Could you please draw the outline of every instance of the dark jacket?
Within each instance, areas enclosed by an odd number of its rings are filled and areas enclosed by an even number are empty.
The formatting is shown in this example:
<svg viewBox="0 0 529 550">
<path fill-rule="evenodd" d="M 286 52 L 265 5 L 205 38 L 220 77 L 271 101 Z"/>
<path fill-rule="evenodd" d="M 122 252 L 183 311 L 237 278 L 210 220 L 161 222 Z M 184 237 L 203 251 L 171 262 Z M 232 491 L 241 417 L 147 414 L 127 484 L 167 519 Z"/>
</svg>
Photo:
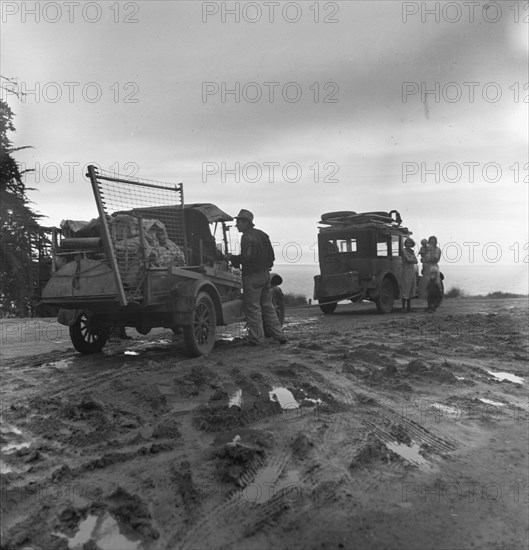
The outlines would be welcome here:
<svg viewBox="0 0 529 550">
<path fill-rule="evenodd" d="M 274 252 L 269 238 L 267 234 L 259 229 L 252 228 L 242 233 L 241 244 L 241 254 L 237 255 L 232 255 L 230 259 L 235 268 L 241 266 L 243 275 L 248 275 L 270 270 L 273 265 L 275 258 Z"/>
</svg>

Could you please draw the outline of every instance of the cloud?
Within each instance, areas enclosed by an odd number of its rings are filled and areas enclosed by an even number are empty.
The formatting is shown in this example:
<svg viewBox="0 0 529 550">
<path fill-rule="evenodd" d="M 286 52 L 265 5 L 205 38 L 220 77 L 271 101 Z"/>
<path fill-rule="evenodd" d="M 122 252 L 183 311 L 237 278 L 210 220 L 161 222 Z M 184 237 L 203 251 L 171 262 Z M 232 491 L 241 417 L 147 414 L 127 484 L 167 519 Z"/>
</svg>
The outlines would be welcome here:
<svg viewBox="0 0 529 550">
<path fill-rule="evenodd" d="M 96 210 L 80 166 L 72 181 L 65 164 L 95 162 L 107 169 L 133 162 L 142 177 L 184 182 L 188 201 L 210 201 L 233 213 L 243 206 L 255 210 L 264 223 L 311 245 L 321 212 L 346 208 L 359 211 L 397 208 L 406 213 L 406 222 L 422 231 L 435 230 L 444 240 L 455 234 L 517 239 L 527 218 L 527 191 L 522 182 L 527 175 L 527 103 L 523 102 L 527 72 L 526 38 L 508 15 L 493 25 L 480 19 L 482 6 L 476 8 L 476 23 L 421 22 L 420 14 L 402 22 L 402 2 L 339 2 L 338 24 L 317 24 L 306 2 L 301 22 L 222 23 L 220 16 L 202 23 L 202 2 L 140 2 L 135 24 L 116 24 L 106 3 L 101 22 L 18 23 L 11 18 L 3 27 L 3 40 L 19 45 L 3 53 L 3 72 L 28 84 L 58 82 L 66 94 L 65 82 L 76 82 L 74 101 L 20 101 L 8 98 L 17 116 L 15 143 L 33 145 L 35 149 L 18 153 L 25 163 L 58 164 L 64 172 L 57 182 L 42 177 L 33 198 L 39 210 L 56 222 L 66 214 L 85 218 Z M 480 172 L 488 162 L 501 165 L 502 178 L 493 184 Z M 102 98 L 90 103 L 81 94 L 89 82 L 100 86 Z M 289 163 L 302 169 L 299 181 L 286 181 L 281 170 Z M 459 181 L 447 181 L 443 168 L 456 162 L 463 170 Z M 264 172 L 258 183 L 245 180 L 244 170 L 257 164 Z M 440 182 L 429 175 L 421 182 L 422 162 L 430 170 L 440 163 Z M 416 163 L 421 171 L 403 181 L 403 163 Z M 279 162 L 278 175 L 270 184 L 265 172 L 267 163 Z M 221 183 L 222 162 L 229 171 L 239 164 L 240 182 L 229 175 Z M 467 162 L 479 162 L 474 182 L 463 172 Z M 204 179 L 204 163 L 217 163 L 220 173 Z M 495 103 L 482 96 L 499 88 L 503 96 Z M 233 90 L 238 83 L 240 97 L 222 93 L 222 87 Z M 409 94 L 403 101 L 403 84 L 407 81 Z M 287 100 L 301 89 L 299 101 Z M 276 100 L 268 101 L 271 88 Z M 518 163 L 518 183 L 513 177 Z M 431 90 L 425 98 L 420 89 Z M 451 100 L 460 91 L 460 101 Z"/>
</svg>

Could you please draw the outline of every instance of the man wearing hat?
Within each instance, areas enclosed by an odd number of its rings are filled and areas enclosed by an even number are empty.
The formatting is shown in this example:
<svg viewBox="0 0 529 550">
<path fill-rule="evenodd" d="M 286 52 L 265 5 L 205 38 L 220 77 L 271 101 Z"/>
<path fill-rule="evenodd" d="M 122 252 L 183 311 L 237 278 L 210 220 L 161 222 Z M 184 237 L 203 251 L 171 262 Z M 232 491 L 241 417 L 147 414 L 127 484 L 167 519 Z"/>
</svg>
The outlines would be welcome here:
<svg viewBox="0 0 529 550">
<path fill-rule="evenodd" d="M 237 268 L 242 266 L 243 304 L 249 331 L 248 345 L 259 345 L 264 343 L 264 323 L 269 330 L 273 338 L 280 343 L 286 343 L 287 339 L 284 335 L 274 307 L 272 303 L 272 296 L 270 280 L 270 273 L 275 257 L 273 249 L 268 236 L 265 232 L 255 228 L 253 222 L 254 216 L 250 211 L 242 209 L 235 218 L 238 231 L 242 233 L 241 242 L 241 255 L 228 255 L 228 259 Z"/>
</svg>

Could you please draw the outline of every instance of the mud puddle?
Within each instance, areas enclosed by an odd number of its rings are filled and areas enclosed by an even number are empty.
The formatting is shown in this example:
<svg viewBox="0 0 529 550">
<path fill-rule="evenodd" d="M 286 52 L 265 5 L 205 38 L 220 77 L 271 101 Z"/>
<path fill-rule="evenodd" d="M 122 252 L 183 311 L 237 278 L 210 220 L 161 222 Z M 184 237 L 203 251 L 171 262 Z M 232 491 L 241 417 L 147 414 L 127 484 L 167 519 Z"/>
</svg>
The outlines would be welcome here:
<svg viewBox="0 0 529 550">
<path fill-rule="evenodd" d="M 299 408 L 299 404 L 294 397 L 291 391 L 286 388 L 282 387 L 273 387 L 269 394 L 270 400 L 274 402 L 278 402 L 282 409 L 295 409 Z"/>
<path fill-rule="evenodd" d="M 313 318 L 295 319 L 284 323 L 284 327 L 288 328 L 304 326 L 312 325 L 316 323 L 316 319 L 315 317 Z"/>
<path fill-rule="evenodd" d="M 61 360 L 45 363 L 41 366 L 46 367 L 58 369 L 65 369 L 70 368 L 73 364 L 73 359 L 61 359 Z"/>
<path fill-rule="evenodd" d="M 0 427 L 0 431 L 2 435 L 12 433 L 18 435 L 22 435 L 22 431 L 18 428 L 15 426 L 8 424 L 2 424 Z"/>
<path fill-rule="evenodd" d="M 131 533 L 125 533 L 116 520 L 108 512 L 100 515 L 91 514 L 80 523 L 78 530 L 73 537 L 69 537 L 63 533 L 57 532 L 56 535 L 67 539 L 69 549 L 74 550 L 81 550 L 91 541 L 96 544 L 94 546 L 101 550 L 143 550 L 143 546 L 138 536 Z"/>
<path fill-rule="evenodd" d="M 34 440 L 26 437 L 20 429 L 15 426 L 7 424 L 8 425 L 2 425 L 0 429 L 1 433 L 2 446 L 0 448 L 2 454 L 11 454 L 17 450 L 30 447 Z"/>
<path fill-rule="evenodd" d="M 288 337 L 292 339 L 309 337 L 315 333 L 317 324 L 317 321 L 315 317 L 311 317 L 307 318 L 294 318 L 289 321 L 284 323 L 283 328 Z"/>
<path fill-rule="evenodd" d="M 423 469 L 432 469 L 433 467 L 420 453 L 421 448 L 419 444 L 413 441 L 412 441 L 411 445 L 407 445 L 394 441 L 386 443 L 386 447 L 403 458 L 407 461 Z"/>
<path fill-rule="evenodd" d="M 31 446 L 31 442 L 23 442 L 19 443 L 14 443 L 6 445 L 1 448 L 2 453 L 10 453 L 20 449 L 28 448 Z"/>
<path fill-rule="evenodd" d="M 504 403 L 502 403 L 485 398 L 478 398 L 480 402 L 494 406 L 503 407 L 508 405 Z"/>
<path fill-rule="evenodd" d="M 489 375 L 493 376 L 495 378 L 500 381 L 505 381 L 505 380 L 518 384 L 525 384 L 525 380 L 522 378 L 511 373 L 503 372 L 497 372 L 487 371 Z"/>
<path fill-rule="evenodd" d="M 217 334 L 216 342 L 225 343 L 233 343 L 238 339 L 242 338 L 247 335 L 246 324 L 244 323 L 234 323 L 234 324 L 222 327 Z"/>
<path fill-rule="evenodd" d="M 0 427 L 1 439 L 2 443 L 0 450 L 2 457 L 0 461 L 0 474 L 8 474 L 14 472 L 18 472 L 22 471 L 21 469 L 16 467 L 8 462 L 12 460 L 16 462 L 16 456 L 13 460 L 11 457 L 18 451 L 24 449 L 28 449 L 35 441 L 34 439 L 25 437 L 22 431 L 15 426 L 8 424 L 4 424 Z M 7 457 L 9 461 L 3 460 Z"/>
<path fill-rule="evenodd" d="M 242 408 L 243 400 L 242 393 L 242 389 L 239 388 L 229 396 L 228 408 L 229 407 L 235 406 L 241 408 Z"/>
<path fill-rule="evenodd" d="M 9 466 L 2 461 L 0 459 L 0 474 L 5 475 L 11 473 L 12 473 L 16 470 L 13 467 Z"/>
</svg>

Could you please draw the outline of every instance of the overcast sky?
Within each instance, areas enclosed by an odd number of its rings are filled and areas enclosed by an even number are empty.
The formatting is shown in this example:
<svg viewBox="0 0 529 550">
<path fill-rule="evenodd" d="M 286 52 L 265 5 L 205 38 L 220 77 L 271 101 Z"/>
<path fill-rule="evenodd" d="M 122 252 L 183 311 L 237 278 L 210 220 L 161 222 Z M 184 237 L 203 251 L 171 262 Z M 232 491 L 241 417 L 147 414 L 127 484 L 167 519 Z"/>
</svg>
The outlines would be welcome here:
<svg viewBox="0 0 529 550">
<path fill-rule="evenodd" d="M 435 2 L 360 1 L 283 3 L 151 1 L 143 2 L 36 3 L 32 2 L 2 2 L 1 75 L 13 79 L 22 97 L 2 91 L 15 114 L 14 146 L 30 145 L 34 148 L 15 154 L 17 159 L 38 170 L 26 182 L 39 190 L 30 195 L 46 224 L 57 224 L 63 219 L 89 219 L 96 215 L 95 203 L 81 167 L 90 163 L 153 179 L 184 182 L 187 202 L 212 202 L 234 215 L 243 207 L 254 211 L 256 224 L 283 246 L 295 241 L 304 249 L 303 263 L 314 260 L 309 248 L 315 241 L 321 213 L 338 210 L 398 210 L 417 240 L 435 233 L 442 245 L 455 241 L 462 249 L 461 263 L 470 259 L 465 242 L 477 241 L 476 261 L 482 263 L 487 242 L 501 245 L 501 262 L 513 264 L 518 243 L 521 262 L 527 256 L 528 226 L 528 67 L 526 2 L 437 3 L 440 13 L 434 14 Z M 239 182 L 233 173 L 222 174 L 223 167 L 232 171 L 240 166 Z M 495 258 L 496 249 L 487 248 L 488 257 Z M 221 93 L 238 88 L 239 95 Z"/>
</svg>

